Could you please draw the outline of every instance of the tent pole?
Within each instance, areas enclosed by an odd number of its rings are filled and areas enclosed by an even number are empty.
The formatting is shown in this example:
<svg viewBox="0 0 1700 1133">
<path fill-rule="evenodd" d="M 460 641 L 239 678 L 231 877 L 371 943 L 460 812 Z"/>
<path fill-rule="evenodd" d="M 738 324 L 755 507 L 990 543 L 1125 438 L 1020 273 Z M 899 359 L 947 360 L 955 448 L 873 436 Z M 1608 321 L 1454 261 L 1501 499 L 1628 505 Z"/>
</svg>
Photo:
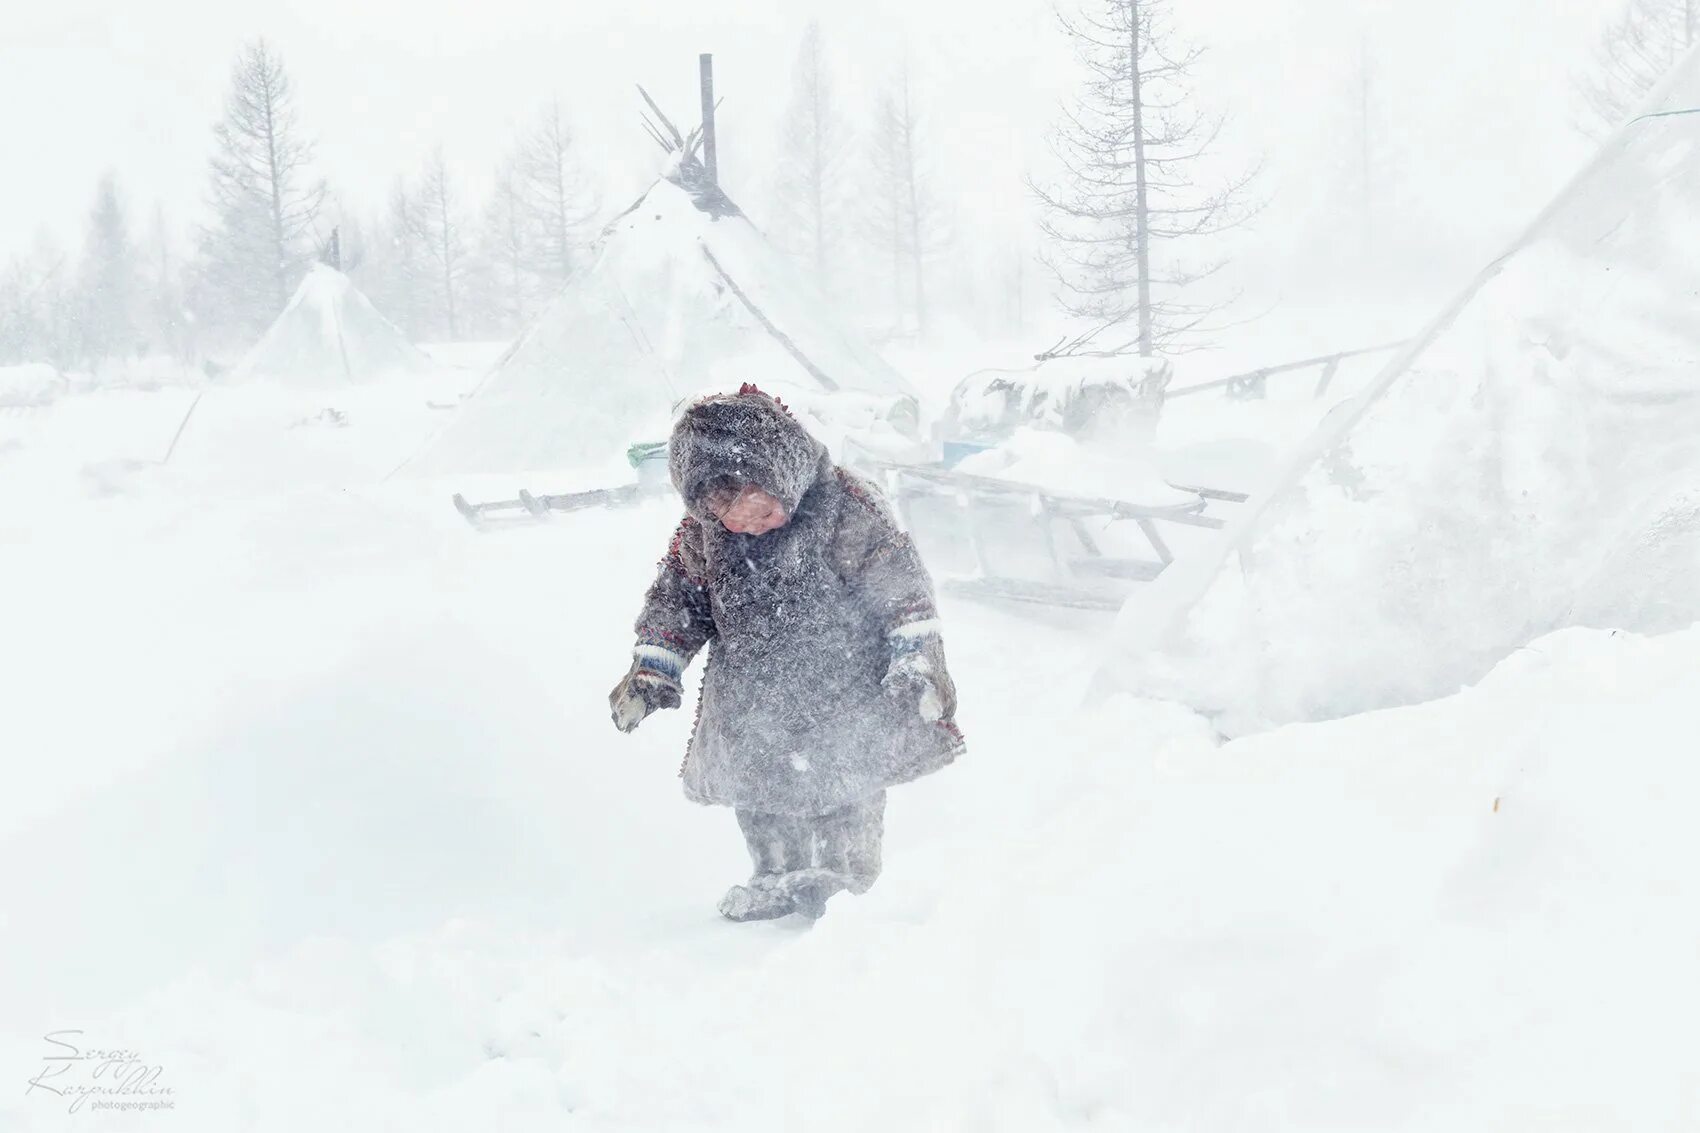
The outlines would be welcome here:
<svg viewBox="0 0 1700 1133">
<path fill-rule="evenodd" d="M 715 101 L 714 96 L 712 54 L 704 53 L 699 56 L 700 83 L 702 112 L 703 157 L 709 183 L 718 187 L 717 142 L 715 124 Z"/>
</svg>

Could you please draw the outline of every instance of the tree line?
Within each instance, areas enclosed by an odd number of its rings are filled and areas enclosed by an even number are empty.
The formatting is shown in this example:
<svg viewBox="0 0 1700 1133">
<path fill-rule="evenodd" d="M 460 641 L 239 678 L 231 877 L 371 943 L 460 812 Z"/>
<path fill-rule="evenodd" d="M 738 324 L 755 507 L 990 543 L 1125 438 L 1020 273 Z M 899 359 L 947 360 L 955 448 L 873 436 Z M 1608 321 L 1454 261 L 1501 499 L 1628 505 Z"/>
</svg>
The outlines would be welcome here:
<svg viewBox="0 0 1700 1133">
<path fill-rule="evenodd" d="M 1062 31 L 1075 46 L 1082 78 L 1051 134 L 1052 163 L 1029 181 L 1039 211 L 1038 238 L 1030 245 L 1010 228 L 992 238 L 964 239 L 935 178 L 933 134 L 906 56 L 852 114 L 835 78 L 819 24 L 810 24 L 798 45 L 771 165 L 751 209 L 764 230 L 833 296 L 885 335 L 923 335 L 931 329 L 942 292 L 982 313 L 985 329 L 1022 331 L 1036 308 L 1048 305 L 1072 327 L 1054 352 L 1171 353 L 1210 333 L 1223 291 L 1202 286 L 1224 266 L 1217 237 L 1257 210 L 1250 173 L 1223 163 L 1216 145 L 1221 120 L 1199 110 L 1190 86 L 1199 54 L 1168 26 L 1169 0 L 1081 0 L 1062 16 Z M 415 340 L 508 337 L 533 319 L 585 259 L 604 215 L 601 187 L 558 102 L 542 107 L 512 141 L 483 200 L 474 202 L 440 147 L 410 175 L 397 178 L 383 206 L 365 215 L 339 207 L 317 164 L 290 75 L 277 51 L 262 39 L 238 52 L 213 140 L 203 220 L 181 247 L 161 208 L 138 226 L 115 172 L 99 178 L 76 255 L 44 239 L 0 269 L 0 363 L 46 359 L 68 369 L 148 354 L 191 360 L 229 356 L 263 332 L 314 260 L 333 258 Z M 1582 128 L 1598 136 L 1624 121 L 1700 35 L 1700 0 L 1628 0 L 1602 40 L 1597 66 L 1577 75 Z M 1339 132 L 1358 186 L 1362 255 L 1376 253 L 1378 204 L 1395 178 L 1366 46 L 1352 81 L 1353 128 Z M 1035 262 L 1050 271 L 1048 287 L 1029 272 Z"/>
<path fill-rule="evenodd" d="M 195 228 L 182 255 L 161 208 L 143 238 L 136 238 L 116 172 L 102 176 L 76 258 L 44 239 L 0 272 L 0 362 L 38 360 L 93 369 L 110 360 L 160 354 L 186 361 L 230 355 L 253 341 L 275 319 L 312 263 L 333 259 L 413 338 L 443 339 L 512 333 L 560 286 L 594 233 L 599 190 L 585 168 L 559 105 L 546 106 L 510 147 L 489 200 L 476 214 L 439 147 L 414 174 L 396 179 L 385 207 L 369 217 L 336 206 L 327 181 L 316 172 L 314 144 L 300 117 L 293 81 L 278 52 L 260 39 L 242 48 L 234 63 L 209 162 L 206 219 Z"/>
<path fill-rule="evenodd" d="M 107 362 L 153 355 L 189 362 L 231 357 L 264 332 L 314 262 L 334 260 L 387 316 L 417 341 L 510 336 L 530 322 L 583 262 L 604 218 L 603 189 L 559 102 L 543 106 L 513 139 L 483 200 L 474 201 L 439 145 L 412 174 L 396 178 L 382 206 L 366 214 L 342 207 L 318 167 L 312 135 L 301 117 L 293 78 L 273 45 L 258 39 L 239 50 L 212 139 L 203 220 L 180 242 L 161 207 L 139 233 L 117 171 L 102 175 L 75 255 L 45 237 L 0 270 L 0 364 L 33 360 L 93 370 Z M 803 37 L 774 167 L 765 179 L 755 218 L 830 290 L 844 296 L 868 293 L 844 249 L 878 249 L 864 257 L 884 264 L 872 289 L 892 330 L 918 333 L 926 325 L 928 268 L 948 244 L 948 222 L 930 177 L 922 116 L 905 64 L 873 105 L 864 136 L 851 131 L 823 57 L 818 25 Z"/>
</svg>

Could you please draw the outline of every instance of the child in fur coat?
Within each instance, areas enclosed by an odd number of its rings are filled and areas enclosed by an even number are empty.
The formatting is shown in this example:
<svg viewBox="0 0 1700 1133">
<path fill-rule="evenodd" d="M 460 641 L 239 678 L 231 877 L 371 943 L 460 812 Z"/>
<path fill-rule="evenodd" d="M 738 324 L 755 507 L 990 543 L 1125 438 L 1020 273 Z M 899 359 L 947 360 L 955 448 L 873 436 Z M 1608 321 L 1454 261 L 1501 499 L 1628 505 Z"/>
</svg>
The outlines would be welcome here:
<svg viewBox="0 0 1700 1133">
<path fill-rule="evenodd" d="M 695 729 L 680 772 L 687 798 L 734 808 L 755 868 L 750 880 L 729 890 L 719 908 L 732 921 L 767 919 L 796 912 L 815 919 L 837 891 L 865 892 L 879 874 L 886 788 L 938 770 L 963 751 L 929 575 L 876 489 L 834 465 L 826 451 L 778 401 L 747 385 L 738 393 L 705 398 L 686 409 L 670 437 L 670 473 L 687 509 L 638 617 L 633 666 L 609 697 L 615 726 L 628 733 L 654 710 L 680 706 L 682 673 L 698 650 L 710 645 Z"/>
</svg>

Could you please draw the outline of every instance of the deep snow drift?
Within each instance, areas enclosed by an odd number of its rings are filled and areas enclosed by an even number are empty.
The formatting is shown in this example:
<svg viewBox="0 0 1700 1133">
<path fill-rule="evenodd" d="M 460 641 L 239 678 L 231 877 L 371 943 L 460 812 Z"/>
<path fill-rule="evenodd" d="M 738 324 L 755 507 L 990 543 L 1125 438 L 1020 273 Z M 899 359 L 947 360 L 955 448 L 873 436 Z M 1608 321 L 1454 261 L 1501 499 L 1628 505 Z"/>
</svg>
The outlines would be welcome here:
<svg viewBox="0 0 1700 1133">
<path fill-rule="evenodd" d="M 1123 686 L 1173 695 L 1213 713 L 1224 730 L 1238 732 L 1285 721 L 1323 718 L 1445 694 L 1478 677 L 1510 650 L 1558 626 L 1588 624 L 1658 630 L 1691 624 L 1700 613 L 1700 525 L 1695 522 L 1700 473 L 1700 286 L 1700 158 L 1691 113 L 1631 121 L 1516 244 L 1359 398 L 1337 410 L 1261 507 L 1211 553 L 1182 565 L 1128 604 L 1110 671 Z M 1649 115 L 1700 106 L 1700 56 L 1693 56 L 1648 108 Z"/>
<path fill-rule="evenodd" d="M 1697 834 L 1692 675 L 1700 661 L 1700 630 L 1653 638 L 1570 630 L 1517 651 L 1475 689 L 1432 703 L 1221 744 L 1202 720 L 1179 707 L 1122 697 L 1081 707 L 1098 637 L 1078 625 L 947 601 L 942 609 L 971 750 L 956 767 L 892 793 L 885 875 L 868 897 L 837 901 L 818 926 L 722 924 L 713 902 L 749 868 L 731 814 L 683 802 L 676 777 L 690 706 L 620 737 L 607 720 L 606 691 L 626 667 L 631 620 L 678 513 L 664 502 L 480 536 L 446 505 L 458 482 L 348 476 L 339 487 L 232 490 L 232 481 L 285 483 L 219 443 L 94 495 L 79 477 L 15 477 L 36 436 L 82 435 L 85 456 L 137 414 L 134 398 L 60 401 L 0 466 L 0 588 L 7 596 L 5 794 L 0 796 L 0 1020 L 0 1128 L 35 1133 L 109 1121 L 24 1085 L 43 1069 L 46 1032 L 79 1028 L 87 1047 L 128 1048 L 159 1069 L 175 1107 L 124 1124 L 186 1133 L 585 1129 L 1279 1129 L 1690 1128 L 1700 1118 Z M 324 427 L 372 466 L 405 439 L 410 390 L 382 429 Z"/>
</svg>

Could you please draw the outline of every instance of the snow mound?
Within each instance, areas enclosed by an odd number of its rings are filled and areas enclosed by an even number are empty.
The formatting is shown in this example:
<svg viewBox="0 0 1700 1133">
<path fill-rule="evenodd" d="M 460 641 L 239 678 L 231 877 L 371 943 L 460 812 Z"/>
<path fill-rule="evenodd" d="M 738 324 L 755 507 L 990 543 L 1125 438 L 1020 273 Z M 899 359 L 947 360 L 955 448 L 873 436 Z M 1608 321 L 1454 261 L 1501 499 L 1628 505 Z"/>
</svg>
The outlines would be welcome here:
<svg viewBox="0 0 1700 1133">
<path fill-rule="evenodd" d="M 69 391 L 69 382 L 55 367 L 44 363 L 28 363 L 26 364 L 0 367 L 0 407 L 33 407 L 47 404 Z"/>
<path fill-rule="evenodd" d="M 418 484 L 356 490 L 300 494 L 42 530 L 13 549 L 27 650 L 0 657 L 0 681 L 17 694 L 0 828 L 0 1062 L 34 1073 L 47 1031 L 76 1026 L 90 1044 L 138 1051 L 175 1093 L 167 1125 L 187 1133 L 574 1126 L 596 1129 L 1294 1129 L 1680 1128 L 1693 1117 L 1700 884 L 1693 871 L 1700 769 L 1681 741 L 1700 725 L 1692 690 L 1700 630 L 1657 638 L 1574 630 L 1532 643 L 1469 692 L 1420 706 L 1218 744 L 1198 719 L 1174 706 L 1121 698 L 1089 709 L 1032 690 L 1075 687 L 1087 664 L 1080 637 L 966 606 L 945 612 L 976 759 L 892 795 L 885 877 L 867 897 L 841 900 L 818 926 L 721 924 L 712 903 L 747 867 L 731 815 L 680 800 L 675 773 L 690 706 L 620 738 L 607 723 L 604 690 L 621 668 L 630 610 L 677 515 L 670 506 L 587 514 L 504 541 L 475 536 Z M 0 1128 L 36 1133 L 67 1127 L 61 1100 L 18 1091 L 0 1099 Z"/>
<path fill-rule="evenodd" d="M 374 483 L 393 473 L 442 423 L 464 387 L 468 377 L 448 370 L 421 374 L 394 374 L 338 389 L 302 389 L 263 383 L 205 390 L 184 422 L 167 461 L 154 475 L 173 484 L 177 490 L 226 496 Z"/>
<path fill-rule="evenodd" d="M 1198 502 L 1197 494 L 1170 487 L 1159 474 L 1148 447 L 1134 446 L 1118 451 L 1088 445 L 1062 433 L 1022 427 L 1000 445 L 967 457 L 955 466 L 963 473 L 1032 486 L 1052 495 L 1119 501 L 1149 507 L 1164 507 Z"/>
<path fill-rule="evenodd" d="M 382 315 L 343 273 L 324 265 L 315 265 L 303 280 L 282 313 L 233 371 L 237 380 L 262 379 L 290 386 L 311 388 L 363 383 L 386 377 L 427 372 L 433 367 L 430 361 L 410 344 L 400 330 Z"/>
<path fill-rule="evenodd" d="M 495 536 L 471 531 L 446 503 L 448 484 L 410 480 L 222 495 L 272 460 L 286 489 L 295 457 L 247 443 L 203 447 L 191 420 L 156 489 L 109 501 L 64 494 L 22 518 L 17 507 L 52 484 L 0 471 L 0 579 L 8 596 L 0 773 L 0 1060 L 21 1079 L 0 1097 L 0 1130 L 39 1133 L 71 1128 L 67 1099 L 26 1091 L 52 1031 L 78 1029 L 86 1046 L 136 1051 L 173 1092 L 174 1110 L 139 1122 L 189 1133 L 509 1129 L 1104 1129 L 1273 1130 L 1677 1129 L 1693 1125 L 1699 991 L 1695 728 L 1700 629 L 1655 638 L 1573 629 L 1532 642 L 1469 691 L 1430 703 L 1220 743 L 1205 722 L 1176 705 L 1114 696 L 1082 706 L 1092 639 L 1050 619 L 943 599 L 942 618 L 974 755 L 947 773 L 891 792 L 884 877 L 866 897 L 840 899 L 819 925 L 727 926 L 713 904 L 749 867 L 732 815 L 683 801 L 675 772 L 692 723 L 689 704 L 621 737 L 609 724 L 606 691 L 627 665 L 632 616 L 679 515 L 672 502 L 580 513 Z M 325 398 L 259 386 L 217 391 L 261 430 L 375 466 L 401 441 L 401 416 L 429 413 L 416 382 Z M 157 402 L 150 446 L 170 443 L 181 393 L 66 398 L 35 417 L 128 444 L 137 410 Z M 1649 530 L 1687 513 L 1676 491 L 1636 517 Z M 393 420 L 365 397 L 396 399 Z"/>
<path fill-rule="evenodd" d="M 602 234 L 592 260 L 498 363 L 454 420 L 408 467 L 418 473 L 515 471 L 559 468 L 598 462 L 635 441 L 663 439 L 678 404 L 704 391 L 723 392 L 750 381 L 765 388 L 802 387 L 819 393 L 845 392 L 914 402 L 911 387 L 832 314 L 829 302 L 740 214 L 711 216 L 685 188 L 662 179 Z"/>
<path fill-rule="evenodd" d="M 1480 676 L 1511 650 L 1557 627 L 1602 617 L 1630 628 L 1667 628 L 1700 618 L 1700 588 L 1662 583 L 1692 570 L 1697 536 L 1686 493 L 1700 482 L 1700 261 L 1688 252 L 1700 242 L 1700 154 L 1692 116 L 1644 116 L 1630 123 L 1515 244 L 1359 397 L 1333 412 L 1276 488 L 1208 554 L 1179 564 L 1130 603 L 1118 628 L 1113 676 L 1210 710 L 1229 732 L 1440 696 Z M 1700 104 L 1699 55 L 1685 64 L 1650 109 L 1680 110 Z"/>
</svg>

